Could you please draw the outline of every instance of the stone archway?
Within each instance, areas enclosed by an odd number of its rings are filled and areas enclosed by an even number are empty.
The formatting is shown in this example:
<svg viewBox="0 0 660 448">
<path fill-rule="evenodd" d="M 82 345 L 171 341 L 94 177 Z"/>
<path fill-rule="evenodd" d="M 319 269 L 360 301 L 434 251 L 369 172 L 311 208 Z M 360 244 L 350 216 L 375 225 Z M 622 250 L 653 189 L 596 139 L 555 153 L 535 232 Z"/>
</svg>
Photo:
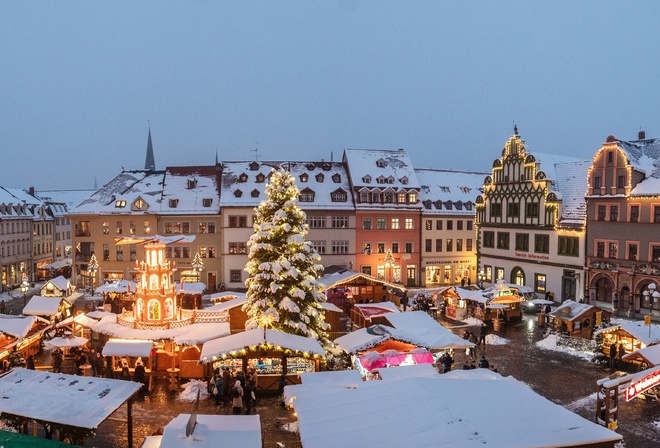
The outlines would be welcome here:
<svg viewBox="0 0 660 448">
<path fill-rule="evenodd" d="M 595 296 L 595 300 L 598 301 L 612 303 L 614 287 L 614 282 L 612 278 L 605 274 L 601 273 L 593 278 L 591 282 L 590 288 Z"/>
<path fill-rule="evenodd" d="M 526 277 L 524 271 L 521 267 L 517 266 L 516 266 L 511 270 L 510 277 L 510 283 L 520 285 L 518 286 L 523 286 L 525 285 Z"/>
</svg>

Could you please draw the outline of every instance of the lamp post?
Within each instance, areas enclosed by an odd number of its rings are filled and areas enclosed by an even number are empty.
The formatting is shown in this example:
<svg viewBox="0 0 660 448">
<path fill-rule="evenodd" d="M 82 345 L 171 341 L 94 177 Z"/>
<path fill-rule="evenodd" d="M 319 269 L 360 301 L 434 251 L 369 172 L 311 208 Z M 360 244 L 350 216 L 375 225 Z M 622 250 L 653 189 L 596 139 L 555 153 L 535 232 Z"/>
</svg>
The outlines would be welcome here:
<svg viewBox="0 0 660 448">
<path fill-rule="evenodd" d="M 89 276 L 91 277 L 92 285 L 92 298 L 94 295 L 94 291 L 96 272 L 98 271 L 99 265 L 96 258 L 94 254 L 91 255 L 90 261 L 87 267 L 87 271 Z"/>
<path fill-rule="evenodd" d="M 386 275 L 386 281 L 391 281 L 393 265 L 394 263 L 394 257 L 390 248 L 386 252 L 385 257 Z"/>
<path fill-rule="evenodd" d="M 647 288 L 643 293 L 643 294 L 649 302 L 650 308 L 650 313 L 653 309 L 655 303 L 657 309 L 657 304 L 660 297 L 660 293 L 657 289 L 656 283 L 650 283 Z"/>
<path fill-rule="evenodd" d="M 478 284 L 479 288 L 483 289 L 483 283 L 485 279 L 485 275 L 484 270 L 483 268 L 480 268 L 477 276 Z"/>
<path fill-rule="evenodd" d="M 201 271 L 204 269 L 204 265 L 201 257 L 198 251 L 195 255 L 191 265 L 192 269 L 195 271 L 196 275 L 196 281 L 199 282 L 200 280 L 201 275 Z"/>
<path fill-rule="evenodd" d="M 25 276 L 23 276 L 22 278 L 21 289 L 22 293 L 23 291 L 24 301 L 24 308 L 26 304 L 26 298 L 28 290 L 29 285 L 28 282 L 28 278 Z"/>
</svg>

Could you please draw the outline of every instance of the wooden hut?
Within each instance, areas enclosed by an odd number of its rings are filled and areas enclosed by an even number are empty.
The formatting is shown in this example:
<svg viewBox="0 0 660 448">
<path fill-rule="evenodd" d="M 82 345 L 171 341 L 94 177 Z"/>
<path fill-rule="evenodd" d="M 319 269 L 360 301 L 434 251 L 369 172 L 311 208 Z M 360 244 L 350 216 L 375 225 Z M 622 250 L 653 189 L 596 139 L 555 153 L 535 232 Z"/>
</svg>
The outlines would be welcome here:
<svg viewBox="0 0 660 448">
<path fill-rule="evenodd" d="M 603 352 L 609 356 L 610 347 L 613 345 L 623 344 L 626 354 L 634 352 L 649 346 L 655 345 L 660 343 L 660 326 L 655 324 L 649 325 L 645 325 L 643 321 L 634 321 L 616 325 L 608 326 L 595 331 L 593 336 L 602 336 L 603 342 Z"/>
<path fill-rule="evenodd" d="M 603 321 L 608 321 L 611 317 L 611 312 L 592 305 L 576 302 L 571 300 L 567 300 L 560 305 L 553 311 L 549 314 L 552 320 L 552 325 L 555 329 L 573 336 L 581 337 L 587 339 L 591 339 L 595 327 L 599 326 Z"/>
</svg>

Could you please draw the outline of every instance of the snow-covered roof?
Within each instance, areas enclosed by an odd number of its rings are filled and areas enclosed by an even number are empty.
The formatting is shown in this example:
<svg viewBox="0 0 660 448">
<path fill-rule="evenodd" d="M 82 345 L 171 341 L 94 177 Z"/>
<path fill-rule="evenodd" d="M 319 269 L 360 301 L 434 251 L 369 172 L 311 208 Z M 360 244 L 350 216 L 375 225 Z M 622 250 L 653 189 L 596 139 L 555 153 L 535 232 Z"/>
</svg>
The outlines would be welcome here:
<svg viewBox="0 0 660 448">
<path fill-rule="evenodd" d="M 178 283 L 175 285 L 176 293 L 187 294 L 202 294 L 206 288 L 206 284 L 199 282 L 185 282 L 184 284 Z"/>
<path fill-rule="evenodd" d="M 405 287 L 401 285 L 387 282 L 383 280 L 373 276 L 348 269 L 340 269 L 340 270 L 323 275 L 319 280 L 320 283 L 324 285 L 326 289 L 331 289 L 338 286 L 351 283 L 357 281 L 366 281 L 372 283 L 385 285 L 400 290 L 405 290 Z"/>
<path fill-rule="evenodd" d="M 433 319 L 426 313 L 422 311 L 401 313 L 392 313 L 384 315 L 394 328 L 383 325 L 375 325 L 368 328 L 362 328 L 342 336 L 334 340 L 335 344 L 339 345 L 345 352 L 353 354 L 376 346 L 390 339 L 396 340 L 433 350 L 469 347 L 475 345 L 456 335 Z"/>
<path fill-rule="evenodd" d="M 220 323 L 198 323 L 167 329 L 135 329 L 116 323 L 116 314 L 108 313 L 108 315 L 102 318 L 100 322 L 94 326 L 94 331 L 108 335 L 116 338 L 125 339 L 137 339 L 150 340 L 154 341 L 163 339 L 172 340 L 179 345 L 193 345 L 204 343 L 209 340 L 229 335 L 231 333 L 229 323 L 224 322 Z"/>
<path fill-rule="evenodd" d="M 227 447 L 256 448 L 262 448 L 260 415 L 213 415 L 197 414 L 196 419 L 196 425 L 192 435 L 186 438 L 186 426 L 190 418 L 190 414 L 180 414 L 169 422 L 164 429 L 159 448 L 182 448 L 186 447 L 205 448 Z"/>
<path fill-rule="evenodd" d="M 353 187 L 360 187 L 364 186 L 369 187 L 380 186 L 376 179 L 382 176 L 388 177 L 392 175 L 392 181 L 385 184 L 397 189 L 419 189 L 420 185 L 417 179 L 413 165 L 407 153 L 404 149 L 391 150 L 383 149 L 364 149 L 346 148 L 344 151 L 344 159 L 348 164 Z M 370 182 L 365 181 L 366 176 L 370 178 Z"/>
<path fill-rule="evenodd" d="M 655 366 L 660 365 L 660 343 L 655 345 L 649 346 L 624 355 L 622 358 L 625 361 L 629 361 L 634 359 L 641 358 L 647 362 L 651 366 Z"/>
<path fill-rule="evenodd" d="M 591 311 L 598 311 L 598 308 L 590 304 L 576 302 L 572 300 L 566 300 L 560 305 L 548 314 L 557 317 L 561 319 L 571 321 L 578 318 Z"/>
<path fill-rule="evenodd" d="M 89 328 L 93 327 L 99 320 L 91 318 L 86 315 L 81 313 L 74 316 L 69 317 L 59 322 L 55 327 L 58 328 L 64 327 L 75 323 L 76 324 Z"/>
<path fill-rule="evenodd" d="M 438 372 L 432 364 L 427 363 L 415 364 L 398 366 L 384 367 L 377 369 L 383 381 L 397 380 L 414 377 L 434 377 L 438 375 Z"/>
<path fill-rule="evenodd" d="M 210 300 L 215 303 L 220 302 L 224 300 L 230 300 L 236 298 L 241 298 L 247 301 L 246 294 L 241 292 L 224 291 L 222 292 L 214 293 L 209 296 Z"/>
<path fill-rule="evenodd" d="M 594 335 L 606 332 L 621 330 L 630 334 L 634 338 L 640 341 L 645 345 L 657 344 L 660 340 L 660 326 L 653 324 L 646 326 L 643 321 L 635 321 L 602 328 L 595 331 Z"/>
<path fill-rule="evenodd" d="M 95 290 L 96 293 L 108 294 L 109 293 L 120 293 L 135 292 L 137 286 L 135 282 L 128 280 L 121 279 L 121 280 L 113 282 L 107 282 L 102 285 L 98 286 Z"/>
<path fill-rule="evenodd" d="M 643 196 L 656 195 L 660 193 L 660 139 L 647 139 L 635 141 L 629 141 L 617 140 L 618 145 L 621 150 L 626 156 L 630 165 L 637 171 L 643 173 L 646 177 L 643 181 L 639 182 L 628 196 Z"/>
<path fill-rule="evenodd" d="M 111 339 L 106 342 L 102 351 L 102 356 L 115 356 L 148 357 L 153 347 L 153 342 L 150 340 L 135 340 L 115 339 Z"/>
<path fill-rule="evenodd" d="M 64 300 L 62 297 L 47 297 L 34 295 L 27 303 L 22 312 L 24 315 L 39 316 L 55 316 L 58 312 L 60 306 Z"/>
<path fill-rule="evenodd" d="M 491 372 L 492 379 L 483 379 L 479 373 L 480 369 L 474 369 L 455 377 L 451 375 L 415 376 L 389 380 L 359 382 L 349 387 L 341 387 L 323 384 L 286 386 L 285 391 L 286 397 L 295 397 L 293 404 L 298 418 L 301 443 L 305 448 L 320 448 L 342 446 L 439 446 L 467 448 L 488 446 L 497 447 L 514 447 L 583 446 L 587 444 L 613 443 L 622 439 L 621 435 L 588 420 L 540 396 L 529 387 L 510 377 L 503 377 Z M 512 422 L 524 431 L 512 429 Z M 497 412 L 489 404 L 497 403 Z M 332 416 L 332 423 L 328 424 L 328 416 Z"/>
<path fill-rule="evenodd" d="M 217 176 L 215 166 L 187 167 L 169 167 L 163 171 L 140 170 L 124 171 L 83 201 L 71 211 L 71 214 L 171 214 L 201 214 L 218 215 L 220 208 L 219 193 L 216 180 Z"/>
<path fill-rule="evenodd" d="M 216 312 L 228 310 L 236 307 L 241 306 L 246 303 L 247 303 L 247 299 L 243 293 L 242 297 L 237 297 L 233 299 L 222 302 L 218 302 L 211 306 L 203 309 L 200 311 L 209 312 Z"/>
<path fill-rule="evenodd" d="M 249 347 L 253 347 L 262 344 L 271 344 L 276 347 L 281 347 L 285 349 L 322 356 L 326 353 L 316 339 L 285 333 L 275 330 L 258 328 L 209 341 L 204 343 L 200 357 L 200 362 L 211 362 L 215 358 L 224 355 L 229 355 Z"/>
<path fill-rule="evenodd" d="M 34 324 L 39 319 L 35 316 L 17 316 L 2 314 L 0 314 L 0 332 L 1 332 L 18 339 L 24 339 L 29 333 Z"/>
<path fill-rule="evenodd" d="M 361 374 L 358 370 L 351 369 L 349 370 L 323 371 L 319 372 L 303 373 L 300 375 L 302 384 L 309 385 L 319 384 L 330 385 L 345 386 L 357 383 L 363 381 Z"/>
<path fill-rule="evenodd" d="M 136 393 L 143 386 L 135 382 L 93 377 L 87 377 L 15 368 L 0 377 L 0 394 L 4 399 L 0 401 L 0 412 L 21 416 L 37 420 L 90 429 L 95 429 L 119 407 Z"/>
<path fill-rule="evenodd" d="M 265 186 L 268 181 L 271 170 L 279 167 L 281 162 L 232 161 L 234 162 L 223 162 L 222 178 L 220 188 L 220 196 L 221 206 L 234 206 L 255 207 L 262 201 L 267 199 L 265 192 Z"/>
<path fill-rule="evenodd" d="M 425 169 L 414 169 L 421 186 L 420 197 L 424 214 L 453 214 L 474 215 L 476 198 L 483 192 L 483 184 L 485 177 L 490 173 Z M 447 206 L 451 203 L 451 209 Z"/>
<path fill-rule="evenodd" d="M 367 318 L 371 318 L 376 316 L 380 316 L 384 315 L 388 313 L 399 313 L 400 311 L 394 303 L 390 302 L 378 302 L 376 303 L 358 304 L 354 304 L 353 308 L 358 311 Z"/>
<path fill-rule="evenodd" d="M 81 189 L 79 190 L 40 190 L 36 191 L 36 195 L 46 202 L 65 203 L 68 210 L 72 210 L 84 200 L 94 193 L 94 190 L 90 189 Z"/>
<path fill-rule="evenodd" d="M 47 287 L 49 283 L 53 285 L 57 290 L 64 292 L 71 287 L 69 280 L 62 276 L 58 276 L 47 281 L 41 289 L 47 288 Z"/>
</svg>

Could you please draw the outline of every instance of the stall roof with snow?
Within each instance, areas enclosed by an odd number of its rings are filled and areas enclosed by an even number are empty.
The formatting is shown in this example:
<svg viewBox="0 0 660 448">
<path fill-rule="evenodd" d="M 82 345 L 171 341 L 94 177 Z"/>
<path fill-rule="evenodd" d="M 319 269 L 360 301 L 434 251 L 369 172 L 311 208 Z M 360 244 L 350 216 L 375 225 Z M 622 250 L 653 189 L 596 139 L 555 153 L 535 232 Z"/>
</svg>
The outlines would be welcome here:
<svg viewBox="0 0 660 448">
<path fill-rule="evenodd" d="M 67 296 L 71 291 L 71 285 L 68 279 L 62 276 L 58 276 L 47 281 L 40 289 L 41 293 L 47 292 L 51 295 L 55 295 L 58 294 L 63 296 Z"/>
<path fill-rule="evenodd" d="M 551 312 L 549 313 L 550 315 L 563 320 L 571 321 L 575 321 L 588 314 L 590 318 L 592 313 L 605 311 L 597 307 L 584 303 L 576 302 L 572 300 L 566 300 Z"/>
<path fill-rule="evenodd" d="M 140 390 L 142 385 L 138 383 L 112 379 L 51 373 L 20 368 L 15 368 L 0 377 L 0 412 L 11 414 L 37 420 L 90 429 L 95 429 L 124 403 Z"/>
<path fill-rule="evenodd" d="M 326 289 L 330 289 L 341 286 L 358 285 L 383 285 L 401 291 L 406 291 L 405 287 L 399 284 L 388 282 L 373 276 L 348 269 L 343 268 L 334 272 L 323 275 L 319 280 L 320 283 L 324 285 Z"/>
<path fill-rule="evenodd" d="M 214 304 L 223 303 L 237 299 L 242 298 L 244 302 L 248 300 L 245 293 L 240 292 L 226 291 L 214 293 L 209 296 L 210 299 Z"/>
<path fill-rule="evenodd" d="M 132 293 L 136 291 L 137 286 L 135 282 L 128 280 L 123 279 L 113 282 L 107 282 L 100 286 L 95 289 L 96 293 L 106 294 L 115 293 L 119 294 Z"/>
<path fill-rule="evenodd" d="M 421 364 L 416 364 L 401 366 L 379 368 L 378 371 L 383 381 L 403 379 L 414 377 L 434 377 L 439 374 L 433 364 L 423 363 Z"/>
<path fill-rule="evenodd" d="M 656 366 L 660 365 L 660 344 L 655 344 L 657 345 L 648 346 L 639 350 L 637 350 L 631 353 L 626 354 L 621 358 L 625 361 L 639 361 L 647 364 L 650 366 Z"/>
<path fill-rule="evenodd" d="M 648 325 L 650 326 L 645 325 L 643 321 L 632 321 L 634 322 L 629 322 L 602 328 L 594 332 L 594 336 L 604 332 L 620 331 L 621 332 L 626 333 L 631 337 L 640 341 L 646 346 L 656 344 L 660 341 L 660 326 L 654 324 Z"/>
<path fill-rule="evenodd" d="M 200 362 L 212 362 L 214 358 L 220 357 L 224 355 L 232 355 L 244 349 L 261 345 L 266 344 L 303 353 L 308 353 L 312 355 L 325 356 L 324 350 L 316 339 L 290 334 L 270 329 L 257 328 L 210 341 L 204 343 L 200 357 Z"/>
<path fill-rule="evenodd" d="M 262 448 L 261 431 L 260 415 L 209 415 L 201 414 L 196 416 L 196 423 L 193 433 L 186 438 L 186 426 L 190 418 L 190 414 L 180 414 L 169 422 L 164 429 L 159 448 L 182 448 L 186 447 L 205 448 L 227 447 L 256 448 Z"/>
<path fill-rule="evenodd" d="M 46 297 L 35 295 L 28 302 L 24 308 L 22 313 L 25 315 L 40 316 L 56 316 L 61 305 L 67 301 L 61 297 Z"/>
<path fill-rule="evenodd" d="M 111 339 L 106 342 L 102 351 L 102 356 L 119 356 L 142 357 L 149 357 L 154 343 L 150 340 L 133 340 Z"/>
<path fill-rule="evenodd" d="M 454 377 L 449 374 L 356 383 L 347 388 L 323 384 L 288 386 L 284 389 L 288 404 L 292 401 L 298 418 L 301 443 L 305 448 L 329 448 L 339 446 L 438 446 L 467 448 L 488 446 L 495 447 L 546 447 L 550 446 L 573 447 L 612 447 L 622 439 L 620 435 L 543 398 L 527 386 L 510 377 L 502 377 L 490 371 L 486 379 L 475 369 Z M 525 428 L 524 432 L 511 428 Z"/>
<path fill-rule="evenodd" d="M 224 322 L 210 323 L 197 323 L 166 329 L 145 329 L 133 328 L 117 323 L 117 316 L 113 313 L 107 313 L 94 327 L 94 331 L 117 338 L 124 339 L 139 339 L 156 341 L 161 339 L 172 340 L 179 345 L 194 345 L 231 334 L 229 323 Z"/>
<path fill-rule="evenodd" d="M 34 316 L 17 316 L 0 314 L 0 332 L 4 333 L 10 336 L 18 339 L 22 339 L 28 336 L 35 323 L 42 323 L 45 327 L 49 325 L 49 322 L 44 319 Z"/>
<path fill-rule="evenodd" d="M 302 373 L 300 376 L 303 384 L 320 384 L 318 383 L 329 385 L 331 384 L 340 386 L 344 386 L 357 383 L 362 381 L 362 377 L 359 371 L 355 370 L 338 370 L 336 371 L 326 371 L 309 373 Z"/>
<path fill-rule="evenodd" d="M 199 294 L 199 295 L 203 294 L 206 288 L 206 284 L 199 282 L 186 282 L 182 283 L 177 283 L 175 286 L 177 294 L 190 294 L 195 295 Z"/>
</svg>

